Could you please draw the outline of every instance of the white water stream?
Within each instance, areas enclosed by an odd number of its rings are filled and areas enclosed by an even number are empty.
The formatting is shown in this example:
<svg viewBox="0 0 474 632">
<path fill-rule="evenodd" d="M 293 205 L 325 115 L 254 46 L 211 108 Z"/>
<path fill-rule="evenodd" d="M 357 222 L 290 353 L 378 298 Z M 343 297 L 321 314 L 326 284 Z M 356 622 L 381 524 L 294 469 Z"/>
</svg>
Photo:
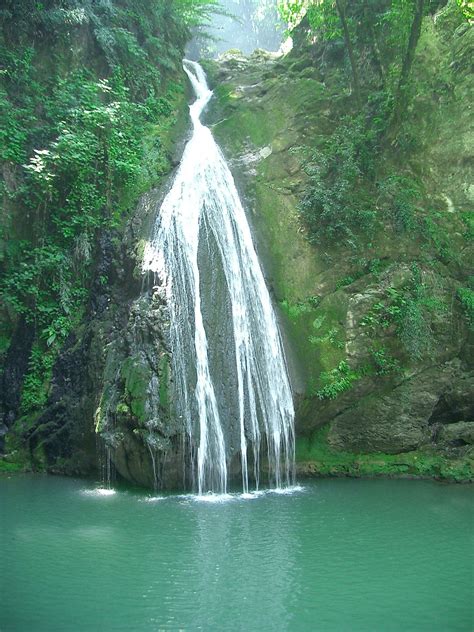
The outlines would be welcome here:
<svg viewBox="0 0 474 632">
<path fill-rule="evenodd" d="M 152 271 L 165 291 L 170 315 L 170 332 L 174 385 L 179 413 L 183 418 L 191 445 L 197 445 L 197 457 L 193 465 L 198 493 L 226 493 L 230 462 L 235 453 L 240 453 L 243 493 L 249 491 L 249 468 L 256 488 L 259 484 L 260 449 L 266 447 L 270 485 L 278 488 L 293 484 L 294 446 L 294 410 L 282 345 L 274 312 L 252 241 L 250 229 L 229 168 L 209 129 L 201 123 L 200 116 L 212 96 L 202 69 L 197 63 L 185 59 L 184 68 L 196 94 L 196 100 L 190 107 L 193 130 L 171 189 L 164 200 L 150 241 L 145 250 L 143 269 Z M 218 293 L 205 305 L 203 287 L 207 276 L 200 265 L 203 248 L 210 250 L 211 239 L 225 280 L 225 292 L 232 332 L 231 351 L 209 348 L 219 338 L 210 328 L 206 315 L 218 308 Z M 224 391 L 227 385 L 216 387 L 226 380 L 210 359 L 219 355 L 235 366 L 230 369 L 235 378 L 229 381 L 236 392 L 227 399 L 217 396 L 217 391 Z M 238 428 L 233 428 L 228 402 L 236 401 Z"/>
</svg>

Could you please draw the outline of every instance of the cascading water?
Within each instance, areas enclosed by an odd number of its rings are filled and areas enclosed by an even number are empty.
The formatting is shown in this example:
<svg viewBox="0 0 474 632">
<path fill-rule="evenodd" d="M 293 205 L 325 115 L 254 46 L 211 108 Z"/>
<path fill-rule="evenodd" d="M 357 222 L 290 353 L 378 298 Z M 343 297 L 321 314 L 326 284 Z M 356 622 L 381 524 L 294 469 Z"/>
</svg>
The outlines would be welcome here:
<svg viewBox="0 0 474 632">
<path fill-rule="evenodd" d="M 270 299 L 254 248 L 248 223 L 229 168 L 209 129 L 201 123 L 200 117 L 212 94 L 207 85 L 205 74 L 199 64 L 185 59 L 184 66 L 197 97 L 190 108 L 193 130 L 171 189 L 164 200 L 151 239 L 145 250 L 143 271 L 152 271 L 165 291 L 170 313 L 170 333 L 174 381 L 178 410 L 184 421 L 191 445 L 197 445 L 197 455 L 192 466 L 198 492 L 226 493 L 230 460 L 239 452 L 243 493 L 249 491 L 249 468 L 258 489 L 261 447 L 266 444 L 270 485 L 278 487 L 292 485 L 294 457 L 294 409 L 280 336 Z M 226 316 L 229 323 L 226 329 L 218 323 Z M 217 291 L 216 275 L 220 277 L 221 292 Z"/>
</svg>

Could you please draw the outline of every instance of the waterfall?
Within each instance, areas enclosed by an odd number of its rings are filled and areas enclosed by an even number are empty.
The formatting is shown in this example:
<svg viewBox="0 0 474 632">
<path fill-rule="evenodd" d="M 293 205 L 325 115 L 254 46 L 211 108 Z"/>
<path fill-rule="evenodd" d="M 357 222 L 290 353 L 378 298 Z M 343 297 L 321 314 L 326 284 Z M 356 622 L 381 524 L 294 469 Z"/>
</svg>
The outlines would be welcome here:
<svg viewBox="0 0 474 632">
<path fill-rule="evenodd" d="M 260 472 L 260 450 L 266 448 L 269 484 L 276 487 L 289 486 L 293 481 L 294 447 L 294 410 L 282 345 L 274 311 L 253 244 L 247 219 L 229 168 L 209 129 L 201 123 L 200 116 L 212 96 L 203 69 L 196 63 L 185 59 L 183 66 L 197 97 L 189 109 L 194 131 L 186 146 L 172 186 L 160 209 L 150 242 L 146 246 L 142 270 L 153 272 L 167 299 L 170 316 L 170 335 L 175 395 L 178 413 L 182 417 L 191 446 L 198 446 L 193 458 L 193 471 L 198 492 L 226 493 L 231 460 L 239 453 L 243 492 L 247 494 L 251 478 L 258 489 Z"/>
</svg>

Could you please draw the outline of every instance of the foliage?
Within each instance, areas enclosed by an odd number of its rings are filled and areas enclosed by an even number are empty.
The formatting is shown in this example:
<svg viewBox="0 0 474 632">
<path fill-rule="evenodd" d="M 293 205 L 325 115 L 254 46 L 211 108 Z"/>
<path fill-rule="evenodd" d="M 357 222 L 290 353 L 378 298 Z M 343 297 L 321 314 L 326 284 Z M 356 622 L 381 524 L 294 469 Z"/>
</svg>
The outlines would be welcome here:
<svg viewBox="0 0 474 632">
<path fill-rule="evenodd" d="M 432 348 L 433 338 L 428 316 L 435 311 L 444 309 L 444 305 L 436 298 L 429 295 L 423 280 L 421 271 L 416 263 L 412 265 L 410 279 L 400 288 L 391 287 L 387 289 L 385 299 L 375 303 L 361 321 L 361 325 L 365 327 L 374 335 L 379 328 L 386 329 L 393 326 L 401 342 L 406 353 L 411 360 L 417 361 L 429 354 Z"/>
<path fill-rule="evenodd" d="M 375 376 L 385 376 L 400 372 L 401 370 L 400 362 L 389 353 L 385 347 L 378 347 L 374 346 L 371 350 L 371 356 L 374 367 Z"/>
<path fill-rule="evenodd" d="M 54 361 L 54 356 L 51 354 L 44 353 L 40 345 L 34 345 L 30 357 L 28 371 L 24 381 L 22 395 L 20 414 L 25 415 L 40 409 L 46 404 L 48 389 L 48 384 L 51 376 L 52 368 Z"/>
<path fill-rule="evenodd" d="M 402 174 L 391 174 L 378 183 L 379 198 L 378 202 L 384 209 L 384 211 L 392 223 L 397 232 L 405 232 L 414 231 L 417 227 L 415 202 L 421 197 L 421 188 L 417 181 L 412 177 Z"/>
<path fill-rule="evenodd" d="M 7 473 L 20 472 L 25 471 L 26 467 L 24 463 L 13 462 L 0 457 L 0 473 Z"/>
<path fill-rule="evenodd" d="M 359 48 L 369 47 L 374 55 L 374 48 L 385 53 L 389 51 L 396 62 L 406 44 L 413 14 L 413 7 L 414 3 L 410 0 L 395 0 L 380 2 L 373 0 L 353 2 L 339 2 L 345 11 L 351 38 Z M 321 41 L 342 40 L 343 31 L 335 0 L 279 0 L 279 11 L 290 32 L 295 29 L 305 16 L 312 36 L 316 35 Z"/>
<path fill-rule="evenodd" d="M 209 22 L 213 14 L 221 12 L 221 9 L 219 0 L 175 0 L 171 3 L 173 6 L 173 10 L 184 19 L 185 23 L 188 27 L 194 27 L 209 23 Z"/>
<path fill-rule="evenodd" d="M 469 323 L 470 327 L 474 329 L 474 291 L 470 288 L 466 287 L 458 288 L 457 293 L 459 299 L 464 309 L 466 317 Z"/>
<path fill-rule="evenodd" d="M 278 49 L 281 41 L 281 33 L 279 28 L 281 24 L 275 0 L 219 0 L 220 9 L 209 27 L 192 31 L 194 36 L 192 54 L 201 57 L 215 57 L 231 48 L 240 50 L 245 54 L 249 54 L 257 48 L 272 50 Z"/>
<path fill-rule="evenodd" d="M 351 369 L 348 363 L 342 360 L 335 369 L 327 372 L 323 372 L 320 376 L 324 386 L 315 393 L 319 399 L 335 399 L 342 393 L 350 389 L 356 381 L 362 377 L 362 373 Z"/>
<path fill-rule="evenodd" d="M 474 20 L 474 8 L 472 0 L 457 0 L 457 3 L 460 8 L 462 13 L 466 20 L 468 20 L 471 24 Z"/>
<path fill-rule="evenodd" d="M 346 119 L 326 141 L 322 149 L 315 150 L 305 166 L 305 170 L 308 177 L 308 186 L 299 207 L 300 212 L 308 228 L 308 236 L 312 244 L 342 239 L 346 244 L 355 247 L 357 240 L 356 232 L 368 231 L 374 227 L 375 214 L 370 201 L 369 195 L 365 195 L 362 186 L 364 175 L 373 169 L 372 137 L 370 130 L 366 129 L 362 120 L 359 118 L 355 120 Z M 359 195 L 354 196 L 354 190 L 359 190 Z"/>
<path fill-rule="evenodd" d="M 140 193 L 155 183 L 170 168 L 165 139 L 183 100 L 181 61 L 190 26 L 206 21 L 217 3 L 212 0 L 172 0 L 163 4 L 148 0 L 127 0 L 123 2 L 60 0 L 14 2 L 7 0 L 0 9 L 4 27 L 0 39 L 0 158 L 6 175 L 0 186 L 5 206 L 0 239 L 4 245 L 0 289 L 12 318 L 21 314 L 37 333 L 23 390 L 21 411 L 24 415 L 44 405 L 54 359 L 72 329 L 80 322 L 87 304 L 99 234 L 122 225 Z M 109 281 L 102 275 L 102 286 Z"/>
<path fill-rule="evenodd" d="M 320 59 L 319 65 L 325 66 L 326 51 L 330 55 L 342 49 L 350 63 L 346 63 L 343 71 L 351 79 L 353 102 L 359 111 L 368 100 L 361 97 L 372 94 L 376 85 L 387 93 L 390 116 L 386 119 L 388 135 L 399 135 L 401 115 L 406 116 L 411 95 L 409 89 L 412 64 L 419 37 L 421 23 L 424 15 L 435 12 L 444 4 L 442 0 L 356 0 L 349 2 L 345 0 L 279 0 L 279 8 L 281 16 L 288 26 L 289 33 L 298 34 L 296 27 L 304 20 L 304 28 L 300 30 L 317 49 L 312 57 Z M 459 13 L 472 20 L 472 9 L 468 8 L 469 2 L 458 0 Z M 366 90 L 360 90 L 360 83 L 365 84 Z M 361 83 L 359 75 L 364 78 Z"/>
<path fill-rule="evenodd" d="M 279 0 L 278 5 L 279 12 L 282 19 L 288 26 L 288 30 L 291 32 L 294 28 L 296 28 L 306 14 L 309 4 L 308 0 Z"/>
<path fill-rule="evenodd" d="M 355 383 L 365 376 L 370 376 L 385 377 L 401 371 L 401 366 L 399 361 L 391 355 L 385 347 L 374 345 L 370 351 L 371 362 L 355 368 L 351 368 L 347 361 L 343 359 L 334 369 L 320 373 L 320 379 L 322 383 L 322 387 L 316 391 L 316 396 L 320 399 L 335 399 L 341 394 L 351 389 Z M 338 340 L 336 340 L 336 348 L 341 349 L 345 345 L 340 345 Z"/>
<path fill-rule="evenodd" d="M 356 280 L 356 276 L 353 276 L 349 275 L 337 281 L 335 288 L 336 290 L 341 288 L 342 287 L 348 286 L 352 284 Z"/>
<path fill-rule="evenodd" d="M 411 96 L 417 92 L 410 71 L 414 56 L 407 49 L 416 45 L 418 38 L 411 37 L 415 24 L 418 4 L 412 0 L 361 1 L 347 2 L 304 0 L 282 0 L 279 10 L 293 29 L 305 15 L 304 32 L 308 32 L 311 43 L 311 53 L 303 51 L 298 54 L 308 55 L 308 60 L 317 60 L 325 82 L 340 86 L 340 72 L 349 73 L 349 64 L 341 64 L 337 53 L 344 44 L 352 68 L 355 58 L 361 75 L 360 98 L 352 99 L 352 112 L 348 117 L 345 103 L 341 109 L 346 115 L 339 120 L 335 116 L 331 132 L 306 163 L 308 181 L 300 203 L 300 210 L 311 242 L 325 245 L 337 243 L 352 249 L 359 247 L 366 236 L 371 236 L 376 229 L 384 230 L 383 221 L 388 219 L 394 232 L 413 234 L 429 230 L 422 222 L 429 223 L 429 218 L 422 219 L 418 210 L 425 193 L 418 177 L 411 173 L 409 158 L 419 150 L 419 135 L 413 127 L 402 123 L 407 114 Z M 431 0 L 424 3 L 425 13 L 439 10 L 440 1 Z M 398 159 L 389 160 L 395 146 L 405 157 L 404 165 L 397 165 Z M 350 41 L 342 34 L 342 6 Z M 358 81 L 353 68 L 351 77 L 354 90 Z M 461 22 L 460 12 L 456 8 L 453 20 Z"/>
<path fill-rule="evenodd" d="M 318 305 L 319 301 L 319 297 L 315 296 L 310 296 L 304 300 L 294 303 L 287 300 L 286 299 L 280 302 L 280 305 L 285 314 L 292 320 L 298 319 L 301 315 L 308 314 Z"/>
<path fill-rule="evenodd" d="M 332 0 L 280 0 L 278 4 L 281 17 L 288 26 L 289 33 L 296 28 L 305 16 L 309 26 L 313 32 L 317 32 L 320 37 L 325 40 L 337 39 L 342 37 L 342 30 L 339 18 L 336 9 L 336 3 Z"/>
<path fill-rule="evenodd" d="M 379 27 L 381 27 L 386 35 L 386 44 L 393 50 L 399 49 L 400 50 L 406 46 L 407 41 L 414 10 L 414 0 L 392 0 L 383 12 L 378 16 Z"/>
<path fill-rule="evenodd" d="M 343 341 L 339 337 L 339 330 L 335 327 L 331 327 L 325 334 L 321 336 L 309 336 L 309 342 L 315 345 L 317 344 L 328 343 L 337 349 L 343 349 L 345 345 Z"/>
</svg>

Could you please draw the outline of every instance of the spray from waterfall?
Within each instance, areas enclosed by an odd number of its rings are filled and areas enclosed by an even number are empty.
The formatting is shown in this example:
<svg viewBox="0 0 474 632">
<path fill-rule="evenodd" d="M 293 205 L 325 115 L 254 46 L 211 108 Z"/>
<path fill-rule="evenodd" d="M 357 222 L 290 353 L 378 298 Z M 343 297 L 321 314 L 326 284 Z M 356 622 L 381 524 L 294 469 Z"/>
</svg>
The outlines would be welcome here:
<svg viewBox="0 0 474 632">
<path fill-rule="evenodd" d="M 232 456 L 239 453 L 243 492 L 247 494 L 251 480 L 258 489 L 261 464 L 261 448 L 266 447 L 269 484 L 278 488 L 293 484 L 294 454 L 294 409 L 280 335 L 269 295 L 252 241 L 250 229 L 232 176 L 224 158 L 210 131 L 199 119 L 211 96 L 203 69 L 196 63 L 185 59 L 184 66 L 197 98 L 189 108 L 194 131 L 186 147 L 172 187 L 164 200 L 156 221 L 152 237 L 145 250 L 143 270 L 153 272 L 165 291 L 170 313 L 170 334 L 175 394 L 179 416 L 183 418 L 190 443 L 197 446 L 197 455 L 193 465 L 198 493 L 226 493 Z M 211 313 L 218 308 L 218 298 L 203 291 L 206 280 L 201 263 L 206 251 L 222 270 L 231 337 L 231 351 L 226 358 L 232 378 L 224 386 L 221 372 L 212 365 L 219 339 L 210 329 Z M 235 410 L 229 414 L 228 401 L 235 402 Z M 233 388 L 227 399 L 221 393 Z"/>
</svg>

